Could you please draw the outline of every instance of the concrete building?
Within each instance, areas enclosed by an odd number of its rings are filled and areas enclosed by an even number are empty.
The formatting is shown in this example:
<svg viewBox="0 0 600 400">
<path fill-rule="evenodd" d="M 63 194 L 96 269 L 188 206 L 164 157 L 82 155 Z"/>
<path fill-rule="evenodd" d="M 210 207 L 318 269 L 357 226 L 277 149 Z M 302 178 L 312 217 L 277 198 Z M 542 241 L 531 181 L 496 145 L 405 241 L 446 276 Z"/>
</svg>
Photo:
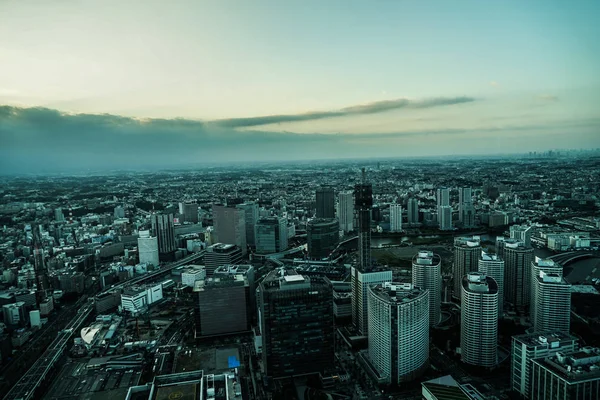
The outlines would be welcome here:
<svg viewBox="0 0 600 400">
<path fill-rule="evenodd" d="M 530 269 L 531 274 L 530 279 L 530 318 L 532 322 L 535 320 L 537 301 L 536 303 L 538 283 L 537 285 L 537 279 L 542 271 L 547 274 L 563 274 L 563 268 L 560 264 L 556 263 L 551 259 L 542 259 L 536 256 L 534 260 L 532 261 Z"/>
<path fill-rule="evenodd" d="M 454 285 L 453 296 L 460 300 L 460 297 L 462 289 L 462 278 L 470 272 L 477 271 L 478 267 L 478 261 L 481 251 L 480 237 L 476 236 L 471 237 L 463 237 L 455 238 L 454 243 L 454 256 L 453 275 Z"/>
<path fill-rule="evenodd" d="M 512 337 L 511 360 L 511 389 L 519 393 L 527 399 L 530 395 L 531 390 L 532 368 L 532 360 L 537 359 L 551 357 L 559 352 L 566 353 L 574 351 L 578 349 L 578 339 L 565 332 L 556 331 L 552 332 L 539 332 L 515 336 Z"/>
<path fill-rule="evenodd" d="M 438 208 L 438 219 L 439 229 L 445 231 L 453 229 L 452 214 L 452 206 L 442 206 Z"/>
<path fill-rule="evenodd" d="M 459 188 L 459 221 L 463 227 L 468 228 L 475 226 L 475 210 L 472 203 L 472 189 L 469 187 Z"/>
<path fill-rule="evenodd" d="M 216 243 L 213 245 L 208 247 L 204 256 L 204 260 L 207 276 L 210 277 L 217 267 L 224 265 L 240 264 L 242 261 L 242 251 L 238 246 L 231 244 Z"/>
<path fill-rule="evenodd" d="M 6 304 L 2 306 L 3 315 L 3 319 L 5 324 L 10 326 L 14 326 L 18 325 L 22 322 L 26 322 L 25 302 L 14 302 L 16 303 Z"/>
<path fill-rule="evenodd" d="M 355 208 L 357 213 L 359 245 L 359 255 L 358 264 L 361 271 L 366 272 L 370 271 L 372 267 L 371 252 L 371 217 L 373 204 L 372 185 L 366 182 L 364 167 L 362 170 L 362 178 L 361 183 L 355 185 L 354 197 L 355 201 Z"/>
<path fill-rule="evenodd" d="M 416 379 L 427 369 L 429 354 L 429 301 L 428 290 L 423 290 L 406 283 L 386 283 L 368 287 L 369 331 L 368 336 L 369 346 L 367 363 L 367 369 L 379 384 L 395 385 Z"/>
<path fill-rule="evenodd" d="M 53 310 L 54 309 L 54 305 L 53 298 L 48 296 L 45 300 L 41 301 L 39 305 L 40 311 L 41 316 L 45 317 L 49 315 Z"/>
<path fill-rule="evenodd" d="M 415 198 L 409 198 L 408 200 L 407 211 L 407 220 L 409 225 L 411 226 L 415 226 L 419 224 L 419 213 L 418 200 Z"/>
<path fill-rule="evenodd" d="M 315 260 L 320 260 L 329 256 L 336 247 L 339 241 L 339 222 L 335 219 L 326 219 L 317 218 L 310 220 L 307 224 L 307 245 L 309 258 Z"/>
<path fill-rule="evenodd" d="M 494 367 L 497 363 L 498 317 L 498 286 L 494 279 L 479 272 L 471 272 L 464 277 L 462 281 L 461 330 L 461 360 L 468 364 L 489 368 Z"/>
<path fill-rule="evenodd" d="M 498 317 L 502 319 L 503 313 L 504 289 L 504 282 L 505 268 L 504 261 L 498 255 L 487 253 L 482 250 L 478 262 L 478 271 L 492 278 L 496 281 L 498 288 Z"/>
<path fill-rule="evenodd" d="M 335 218 L 335 200 L 334 191 L 332 187 L 321 187 L 316 190 L 316 211 L 315 218 L 326 218 L 330 219 Z"/>
<path fill-rule="evenodd" d="M 274 379 L 319 373 L 323 373 L 333 367 L 334 359 L 334 335 L 331 286 L 321 278 L 298 275 L 294 270 L 273 270 L 259 286 L 259 324 L 262 336 L 262 359 L 265 376 Z"/>
<path fill-rule="evenodd" d="M 214 234 L 218 242 L 237 245 L 241 250 L 243 255 L 245 255 L 247 251 L 246 232 L 246 214 L 244 210 L 234 207 L 229 207 L 221 205 L 213 205 L 213 214 Z"/>
<path fill-rule="evenodd" d="M 560 352 L 546 358 L 540 358 L 532 361 L 532 378 L 530 400 L 594 400 L 600 398 L 600 348 L 585 347 L 578 350 L 564 353 Z"/>
<path fill-rule="evenodd" d="M 571 305 L 571 285 L 565 281 L 561 273 L 551 272 L 547 273 L 541 270 L 539 276 L 536 277 L 535 288 L 535 308 L 534 306 L 535 313 L 532 318 L 535 331 L 556 331 L 558 330 L 568 332 L 570 329 Z"/>
<path fill-rule="evenodd" d="M 129 287 L 123 290 L 121 294 L 121 306 L 122 310 L 133 314 L 137 314 L 146 310 L 148 306 L 162 300 L 163 296 L 162 290 L 162 286 L 160 283 L 155 285 Z"/>
<path fill-rule="evenodd" d="M 246 237 L 246 241 L 248 246 L 256 246 L 256 242 L 255 235 L 256 224 L 259 218 L 259 207 L 258 203 L 254 202 L 244 202 L 235 206 L 244 211 L 245 221 Z"/>
<path fill-rule="evenodd" d="M 425 250 L 421 250 L 413 257 L 412 264 L 412 284 L 424 290 L 428 290 L 429 304 L 429 325 L 432 327 L 439 323 L 441 315 L 441 295 L 442 287 L 441 264 L 441 257 L 433 252 Z"/>
<path fill-rule="evenodd" d="M 182 285 L 193 288 L 195 285 L 196 281 L 206 280 L 206 269 L 204 266 L 196 265 L 188 265 L 184 271 L 181 274 Z"/>
<path fill-rule="evenodd" d="M 158 248 L 160 254 L 168 254 L 173 253 L 176 249 L 173 214 L 151 214 L 152 236 L 156 236 L 158 240 Z"/>
<path fill-rule="evenodd" d="M 338 193 L 338 211 L 337 215 L 338 217 L 340 230 L 346 233 L 350 232 L 354 230 L 354 202 L 353 193 L 350 191 L 346 191 Z"/>
<path fill-rule="evenodd" d="M 249 289 L 249 303 L 250 309 L 249 314 L 254 324 L 256 316 L 256 294 L 255 271 L 254 267 L 251 265 L 223 265 L 214 270 L 213 277 L 215 278 L 227 276 L 235 276 L 240 275 L 248 281 Z"/>
<path fill-rule="evenodd" d="M 199 223 L 198 213 L 199 209 L 199 205 L 195 202 L 181 202 L 180 205 L 180 212 L 182 215 L 184 222 L 195 224 Z"/>
<path fill-rule="evenodd" d="M 531 263 L 534 258 L 534 250 L 530 246 L 526 246 L 525 243 L 515 239 L 508 239 L 504 241 L 504 248 L 502 256 L 505 262 L 505 279 L 504 283 L 505 295 L 505 300 L 521 310 L 527 310 L 530 303 L 531 272 L 530 271 Z"/>
<path fill-rule="evenodd" d="M 288 245 L 287 218 L 274 216 L 272 217 L 261 217 L 256 224 L 255 230 L 256 250 L 257 254 L 270 254 L 284 251 L 287 249 Z"/>
<path fill-rule="evenodd" d="M 59 207 L 54 210 L 55 220 L 57 222 L 64 222 L 65 220 L 64 214 L 62 208 Z"/>
<path fill-rule="evenodd" d="M 370 285 L 379 284 L 392 281 L 392 271 L 381 271 L 361 272 L 359 268 L 353 266 L 351 269 L 352 301 L 352 321 L 354 326 L 360 334 L 366 336 L 368 332 L 368 307 L 367 303 L 368 295 L 368 288 Z"/>
<path fill-rule="evenodd" d="M 523 242 L 527 247 L 531 246 L 531 242 L 532 228 L 531 226 L 521 225 L 511 225 L 510 228 L 510 238 Z"/>
<path fill-rule="evenodd" d="M 37 327 L 37 328 L 41 327 L 41 318 L 40 311 L 38 310 L 33 310 L 29 312 L 29 316 L 30 326 L 33 328 Z"/>
<path fill-rule="evenodd" d="M 402 230 L 402 209 L 401 205 L 397 204 L 391 204 L 390 207 L 390 232 L 401 232 Z"/>
<path fill-rule="evenodd" d="M 157 267 L 160 265 L 159 258 L 158 238 L 155 236 L 151 236 L 149 231 L 145 231 L 140 231 L 138 239 L 138 249 L 139 259 L 140 263 L 143 263 Z"/>
<path fill-rule="evenodd" d="M 123 219 L 125 216 L 125 212 L 124 207 L 120 206 L 115 206 L 113 212 L 114 219 Z"/>
</svg>

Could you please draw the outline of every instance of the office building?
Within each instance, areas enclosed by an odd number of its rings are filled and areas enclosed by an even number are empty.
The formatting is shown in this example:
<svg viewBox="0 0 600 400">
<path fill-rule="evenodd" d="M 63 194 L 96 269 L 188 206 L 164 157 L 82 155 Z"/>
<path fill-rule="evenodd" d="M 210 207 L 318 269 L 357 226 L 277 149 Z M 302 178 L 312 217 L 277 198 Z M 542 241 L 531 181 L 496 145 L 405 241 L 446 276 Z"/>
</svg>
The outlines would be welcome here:
<svg viewBox="0 0 600 400">
<path fill-rule="evenodd" d="M 270 254 L 284 251 L 287 249 L 288 245 L 287 218 L 274 216 L 272 217 L 261 217 L 256 224 L 255 231 L 256 249 L 256 253 L 261 254 Z M 337 221 L 336 223 L 336 230 L 337 228 Z"/>
<path fill-rule="evenodd" d="M 367 369 L 380 384 L 397 385 L 418 378 L 428 368 L 429 348 L 429 300 L 428 291 L 417 288 L 408 283 L 386 283 L 368 287 L 369 330 L 368 339 L 369 344 Z"/>
<path fill-rule="evenodd" d="M 33 310 L 29 312 L 29 317 L 30 325 L 32 328 L 37 327 L 37 328 L 41 327 L 41 318 L 40 311 L 38 310 Z"/>
<path fill-rule="evenodd" d="M 248 246 L 256 246 L 255 232 L 256 224 L 259 218 L 259 207 L 258 203 L 254 202 L 245 202 L 240 204 L 236 205 L 236 207 L 244 211 L 245 220 L 246 236 L 246 242 Z"/>
<path fill-rule="evenodd" d="M 62 208 L 59 207 L 54 210 L 55 220 L 57 222 L 64 222 L 65 220 L 64 214 Z"/>
<path fill-rule="evenodd" d="M 182 216 L 184 222 L 191 223 L 195 224 L 199 222 L 198 214 L 199 208 L 198 204 L 195 202 L 184 202 L 180 204 L 180 212 Z"/>
<path fill-rule="evenodd" d="M 213 245 L 208 247 L 204 256 L 204 262 L 207 276 L 211 276 L 217 267 L 224 265 L 240 264 L 242 261 L 242 254 L 241 250 L 238 246 L 231 244 L 216 243 Z"/>
<path fill-rule="evenodd" d="M 329 218 L 327 219 L 335 218 L 335 200 L 334 191 L 332 187 L 321 187 L 316 190 L 316 212 L 315 217 L 318 218 Z"/>
<path fill-rule="evenodd" d="M 531 245 L 532 226 L 523 225 L 511 225 L 510 228 L 510 238 L 523 242 L 527 248 Z"/>
<path fill-rule="evenodd" d="M 155 236 L 151 236 L 150 231 L 146 230 L 144 231 L 139 231 L 138 244 L 138 248 L 139 262 L 151 265 L 155 267 L 158 267 L 160 263 L 159 260 L 159 255 L 158 238 Z"/>
<path fill-rule="evenodd" d="M 410 226 L 414 226 L 419 224 L 419 213 L 418 200 L 415 198 L 409 198 L 408 200 L 407 211 L 407 217 L 408 223 Z"/>
<path fill-rule="evenodd" d="M 181 276 L 182 285 L 193 288 L 195 285 L 196 281 L 206 280 L 206 270 L 204 266 L 198 265 L 186 265 L 184 271 L 182 271 Z"/>
<path fill-rule="evenodd" d="M 352 287 L 350 282 L 338 281 L 325 280 L 331 285 L 333 292 L 333 312 L 336 323 L 344 325 L 345 324 L 352 321 Z"/>
<path fill-rule="evenodd" d="M 357 213 L 359 244 L 359 266 L 362 272 L 367 272 L 372 268 L 371 251 L 371 231 L 370 227 L 371 221 L 371 213 L 373 204 L 372 185 L 366 182 L 365 170 L 363 167 L 362 172 L 362 178 L 360 184 L 355 185 L 354 200 L 355 198 L 355 208 Z"/>
<path fill-rule="evenodd" d="M 561 273 L 551 272 L 547 273 L 541 270 L 535 281 L 535 298 L 531 300 L 535 301 L 534 313 L 532 319 L 535 331 L 563 331 L 568 332 L 570 328 L 571 304 L 571 285 L 565 281 Z"/>
<path fill-rule="evenodd" d="M 542 259 L 536 256 L 534 260 L 532 261 L 530 269 L 530 305 L 529 312 L 532 323 L 535 320 L 536 310 L 537 283 L 537 279 L 542 271 L 547 274 L 563 274 L 563 267 L 551 259 Z"/>
<path fill-rule="evenodd" d="M 332 367 L 334 362 L 334 341 L 332 289 L 322 278 L 297 275 L 294 270 L 273 270 L 259 286 L 259 324 L 262 336 L 262 359 L 265 376 L 272 379 L 285 378 L 295 376 L 322 373 Z"/>
<path fill-rule="evenodd" d="M 412 284 L 424 290 L 428 290 L 429 304 L 429 325 L 432 327 L 439 323 L 441 315 L 441 295 L 442 287 L 441 264 L 441 258 L 439 255 L 427 250 L 421 250 L 413 257 L 412 264 Z"/>
<path fill-rule="evenodd" d="M 14 302 L 16 303 L 6 304 L 2 306 L 3 316 L 3 320 L 6 325 L 10 326 L 14 326 L 18 325 L 22 322 L 26 322 L 26 317 L 25 302 Z"/>
<path fill-rule="evenodd" d="M 459 221 L 463 227 L 467 228 L 475 226 L 475 210 L 472 203 L 472 189 L 469 187 L 459 188 Z"/>
<path fill-rule="evenodd" d="M 442 206 L 438 208 L 438 219 L 439 229 L 443 231 L 451 230 L 453 229 L 452 214 L 452 206 Z"/>
<path fill-rule="evenodd" d="M 461 358 L 464 363 L 489 368 L 494 367 L 497 363 L 498 317 L 498 286 L 494 279 L 479 272 L 471 272 L 462 278 L 461 331 Z"/>
<path fill-rule="evenodd" d="M 335 219 L 322 219 L 318 218 L 310 220 L 307 224 L 307 245 L 309 258 L 315 260 L 320 260 L 329 257 L 332 252 L 336 247 L 339 241 L 339 222 Z"/>
<path fill-rule="evenodd" d="M 114 219 L 121 219 L 125 217 L 125 212 L 124 207 L 120 206 L 116 206 L 113 211 L 114 211 L 113 213 Z"/>
<path fill-rule="evenodd" d="M 168 254 L 174 252 L 176 249 L 173 214 L 151 214 L 152 236 L 156 236 L 158 240 L 158 248 L 160 254 Z"/>
<path fill-rule="evenodd" d="M 497 255 L 488 253 L 482 250 L 478 262 L 478 271 L 492 278 L 496 281 L 498 288 L 498 317 L 502 319 L 503 313 L 504 285 L 503 285 L 505 270 L 504 261 Z"/>
<path fill-rule="evenodd" d="M 401 205 L 397 204 L 391 204 L 390 207 L 390 232 L 401 232 L 402 230 L 402 209 Z"/>
<path fill-rule="evenodd" d="M 441 222 L 444 218 L 441 213 L 443 212 L 447 214 L 449 212 L 446 210 L 442 212 L 442 207 L 450 207 L 450 188 L 438 188 L 436 194 L 436 199 L 437 221 L 439 226 L 442 227 Z M 451 209 L 450 210 L 450 214 L 452 214 Z M 450 223 L 451 226 L 451 221 Z M 451 220 L 451 216 L 450 219 Z"/>
<path fill-rule="evenodd" d="M 346 233 L 350 232 L 354 230 L 354 201 L 353 192 L 349 191 L 340 192 L 338 196 L 338 217 L 340 230 Z"/>
<path fill-rule="evenodd" d="M 584 347 L 583 348 L 569 352 L 555 354 L 550 357 L 532 360 L 532 376 L 530 396 L 530 400 L 595 400 L 600 398 L 600 348 Z"/>
<path fill-rule="evenodd" d="M 474 236 L 472 237 L 463 237 L 455 238 L 454 243 L 454 263 L 453 270 L 454 290 L 453 296 L 460 300 L 460 297 L 462 289 L 462 278 L 470 272 L 477 271 L 478 269 L 478 261 L 481 251 L 480 237 Z"/>
<path fill-rule="evenodd" d="M 574 351 L 578 349 L 578 339 L 565 332 L 556 331 L 552 332 L 539 332 L 515 336 L 512 337 L 511 360 L 511 389 L 519 393 L 524 397 L 529 397 L 531 389 L 532 369 L 532 361 L 535 359 L 551 357 L 559 352 L 566 353 Z"/>
<path fill-rule="evenodd" d="M 252 318 L 251 313 L 252 307 L 250 295 L 250 283 L 245 275 L 241 274 L 233 275 L 222 274 L 202 281 L 195 282 L 194 293 L 197 297 L 195 308 L 195 338 L 233 334 L 250 331 Z"/>
<path fill-rule="evenodd" d="M 248 313 L 253 323 L 255 322 L 256 310 L 257 305 L 256 300 L 255 269 L 252 265 L 239 264 L 237 265 L 222 265 L 215 269 L 212 277 L 217 278 L 227 276 L 235 276 L 240 275 L 248 281 L 249 291 L 249 309 Z"/>
<path fill-rule="evenodd" d="M 470 384 L 460 384 L 450 375 L 439 377 L 421 383 L 422 387 L 422 398 L 425 400 L 481 400 L 485 398 Z"/>
<path fill-rule="evenodd" d="M 534 249 L 520 241 L 515 239 L 508 239 L 504 241 L 504 247 L 502 257 L 505 262 L 505 279 L 504 284 L 505 296 L 505 300 L 521 310 L 527 310 L 530 304 L 531 270 L 530 272 L 531 264 L 534 258 Z"/>
<path fill-rule="evenodd" d="M 352 267 L 351 270 L 352 300 L 352 321 L 355 328 L 361 335 L 366 336 L 368 332 L 368 308 L 367 304 L 368 294 L 368 288 L 370 285 L 379 284 L 392 281 L 392 271 L 377 271 L 363 272 L 357 267 Z"/>
<path fill-rule="evenodd" d="M 121 307 L 123 311 L 134 314 L 138 314 L 145 311 L 147 307 L 163 299 L 162 285 L 160 284 L 154 284 L 143 286 L 136 286 L 125 288 L 121 294 Z"/>
<path fill-rule="evenodd" d="M 218 242 L 237 245 L 241 250 L 243 255 L 247 253 L 246 230 L 245 222 L 246 220 L 245 210 L 234 207 L 230 207 L 221 205 L 213 205 L 213 214 L 214 234 Z"/>
</svg>

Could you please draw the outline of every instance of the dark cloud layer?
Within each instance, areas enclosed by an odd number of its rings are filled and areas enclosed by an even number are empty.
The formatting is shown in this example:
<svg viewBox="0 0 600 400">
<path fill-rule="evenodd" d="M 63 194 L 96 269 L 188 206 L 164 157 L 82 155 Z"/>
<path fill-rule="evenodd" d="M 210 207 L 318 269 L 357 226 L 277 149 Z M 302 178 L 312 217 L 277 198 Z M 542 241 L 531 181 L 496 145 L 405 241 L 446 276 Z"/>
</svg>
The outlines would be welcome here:
<svg viewBox="0 0 600 400">
<path fill-rule="evenodd" d="M 436 98 L 424 100 L 418 100 L 400 99 L 381 101 L 361 105 L 357 105 L 343 108 L 339 110 L 327 111 L 321 111 L 298 114 L 278 115 L 244 118 L 238 118 L 224 119 L 213 122 L 219 126 L 232 128 L 251 127 L 271 124 L 317 120 L 349 116 L 373 114 L 385 112 L 400 109 L 417 109 L 430 108 L 472 102 L 476 100 L 475 98 L 463 96 L 464 97 L 442 98 Z"/>
</svg>

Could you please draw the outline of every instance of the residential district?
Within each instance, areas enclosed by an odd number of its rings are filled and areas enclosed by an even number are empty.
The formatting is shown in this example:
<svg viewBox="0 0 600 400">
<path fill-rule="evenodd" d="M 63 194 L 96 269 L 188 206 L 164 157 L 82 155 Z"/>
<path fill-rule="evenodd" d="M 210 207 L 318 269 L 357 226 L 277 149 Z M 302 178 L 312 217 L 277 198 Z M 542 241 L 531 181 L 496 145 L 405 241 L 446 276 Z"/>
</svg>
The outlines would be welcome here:
<svg viewBox="0 0 600 400">
<path fill-rule="evenodd" d="M 0 397 L 7 399 L 467 399 L 600 399 L 600 216 L 600 153 L 596 150 L 535 153 L 509 157 L 343 161 L 217 166 L 158 172 L 81 173 L 77 176 L 7 176 L 0 178 L 0 258 L 1 262 Z"/>
</svg>

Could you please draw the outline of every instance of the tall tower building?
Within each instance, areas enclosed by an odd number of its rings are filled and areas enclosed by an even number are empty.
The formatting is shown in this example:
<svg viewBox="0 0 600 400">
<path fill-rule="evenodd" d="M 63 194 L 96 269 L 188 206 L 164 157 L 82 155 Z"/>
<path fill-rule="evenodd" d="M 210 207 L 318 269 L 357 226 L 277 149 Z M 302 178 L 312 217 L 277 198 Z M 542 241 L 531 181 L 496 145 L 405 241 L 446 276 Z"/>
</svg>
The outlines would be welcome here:
<svg viewBox="0 0 600 400">
<path fill-rule="evenodd" d="M 366 182 L 364 167 L 362 170 L 362 179 L 361 183 L 355 186 L 355 209 L 357 209 L 359 238 L 359 265 L 362 271 L 366 272 L 370 270 L 372 265 L 371 256 L 371 232 L 370 228 L 372 205 L 373 207 L 372 185 Z"/>
<path fill-rule="evenodd" d="M 450 207 L 450 189 L 445 187 L 442 188 L 438 188 L 436 193 L 437 213 L 437 219 L 438 223 L 441 229 L 441 222 L 443 218 L 442 213 L 442 207 Z"/>
<path fill-rule="evenodd" d="M 463 237 L 455 238 L 454 243 L 454 255 L 453 278 L 454 279 L 453 296 L 460 299 L 462 288 L 462 278 L 470 272 L 477 271 L 478 269 L 478 261 L 481 250 L 480 239 L 476 236 L 471 237 Z"/>
<path fill-rule="evenodd" d="M 452 216 L 452 206 L 442 206 L 438 208 L 438 219 L 439 229 L 445 231 L 453 229 Z"/>
<path fill-rule="evenodd" d="M 419 224 L 419 215 L 418 200 L 415 198 L 408 198 L 407 212 L 408 224 L 412 226 Z"/>
<path fill-rule="evenodd" d="M 185 222 L 197 224 L 199 220 L 198 215 L 199 205 L 195 202 L 190 202 L 186 201 L 180 203 L 180 210 L 182 215 Z"/>
<path fill-rule="evenodd" d="M 553 331 L 557 330 L 569 332 L 570 328 L 571 304 L 571 285 L 565 281 L 561 273 L 552 272 L 548 273 L 541 270 L 539 276 L 536 277 L 535 288 L 535 303 L 533 321 L 535 331 Z"/>
<path fill-rule="evenodd" d="M 159 253 L 166 254 L 174 252 L 176 249 L 173 214 L 151 214 L 152 235 L 157 237 L 158 243 Z"/>
<path fill-rule="evenodd" d="M 503 315 L 504 283 L 504 273 L 505 267 L 504 262 L 497 254 L 489 254 L 482 250 L 478 263 L 478 271 L 492 278 L 496 281 L 498 288 L 498 316 L 500 319 Z"/>
<path fill-rule="evenodd" d="M 368 296 L 367 292 L 370 285 L 379 284 L 392 281 L 392 271 L 377 271 L 363 272 L 357 267 L 352 267 L 351 272 L 352 300 L 351 299 L 352 311 L 352 318 L 353 324 L 359 333 L 366 336 L 368 332 L 368 313 L 367 300 Z"/>
<path fill-rule="evenodd" d="M 332 187 L 322 187 L 316 190 L 316 218 L 335 218 L 335 202 L 334 191 Z"/>
<path fill-rule="evenodd" d="M 333 299 L 331 286 L 320 277 L 309 277 L 296 274 L 294 270 L 279 269 L 271 272 L 259 286 L 259 322 L 262 340 L 262 359 L 266 377 L 274 379 L 317 373 L 322 373 L 334 365 L 334 350 Z"/>
<path fill-rule="evenodd" d="M 398 384 L 416 379 L 427 369 L 429 353 L 429 302 L 428 291 L 418 288 L 406 283 L 387 283 L 375 285 L 368 288 L 369 328 L 368 340 L 369 344 L 369 358 L 376 371 L 374 375 L 387 384 Z"/>
<path fill-rule="evenodd" d="M 54 210 L 55 217 L 55 221 L 60 222 L 64 222 L 65 220 L 64 214 L 62 208 L 59 207 Z"/>
<path fill-rule="evenodd" d="M 321 219 L 317 218 L 309 221 L 307 225 L 307 240 L 308 254 L 310 259 L 320 260 L 329 256 L 336 247 L 339 241 L 339 225 L 337 219 Z"/>
<path fill-rule="evenodd" d="M 345 234 L 354 230 L 354 199 L 352 191 L 346 191 L 344 192 L 340 192 L 338 196 L 338 216 L 340 231 L 341 229 Z"/>
<path fill-rule="evenodd" d="M 233 265 L 240 264 L 243 258 L 241 250 L 238 246 L 231 244 L 215 243 L 207 248 L 204 257 L 204 262 L 207 276 L 212 276 L 213 272 L 219 267 L 225 265 Z"/>
<path fill-rule="evenodd" d="M 429 325 L 433 327 L 439 323 L 441 314 L 441 293 L 442 287 L 441 264 L 441 257 L 433 252 L 425 250 L 421 250 L 413 257 L 412 264 L 412 284 L 416 287 L 422 288 L 424 290 L 428 290 L 429 304 Z"/>
<path fill-rule="evenodd" d="M 239 208 L 220 205 L 213 205 L 213 216 L 214 232 L 216 237 L 216 241 L 228 244 L 235 244 L 241 249 L 243 254 L 246 254 L 247 248 L 245 219 L 246 221 L 245 211 Z"/>
<path fill-rule="evenodd" d="M 287 227 L 287 219 L 283 217 L 272 217 L 261 217 L 256 224 L 256 231 L 255 235 L 256 241 L 256 253 L 263 254 L 276 253 L 286 250 L 288 246 Z"/>
<path fill-rule="evenodd" d="M 390 232 L 401 232 L 402 230 L 402 209 L 401 205 L 397 204 L 391 204 L 390 207 Z"/>
<path fill-rule="evenodd" d="M 140 263 L 146 263 L 151 265 L 155 267 L 159 267 L 159 257 L 158 240 L 156 236 L 151 236 L 149 231 L 140 231 L 138 239 L 138 249 L 139 259 Z"/>
<path fill-rule="evenodd" d="M 472 203 L 472 191 L 470 187 L 459 188 L 459 220 L 463 227 L 473 227 L 475 224 L 474 216 L 475 218 L 475 210 Z"/>
<path fill-rule="evenodd" d="M 512 225 L 510 228 L 510 238 L 523 242 L 527 246 L 531 246 L 531 241 L 532 227 L 524 225 Z"/>
<path fill-rule="evenodd" d="M 534 260 L 532 261 L 530 269 L 530 307 L 529 311 L 531 321 L 533 322 L 535 318 L 536 299 L 537 293 L 536 293 L 538 285 L 537 284 L 537 279 L 542 271 L 547 274 L 563 274 L 563 268 L 560 264 L 556 263 L 551 259 L 542 259 L 536 256 Z"/>
<path fill-rule="evenodd" d="M 256 246 L 255 231 L 255 227 L 257 222 L 259 218 L 259 205 L 255 202 L 244 202 L 246 203 L 237 204 L 236 207 L 244 211 L 245 218 L 246 238 L 247 245 L 252 246 Z"/>
<path fill-rule="evenodd" d="M 472 272 L 462 278 L 461 333 L 461 355 L 462 361 L 468 364 L 486 367 L 494 367 L 497 363 L 498 315 L 498 286 L 494 279 L 479 272 Z"/>
<path fill-rule="evenodd" d="M 534 250 L 519 240 L 511 239 L 504 240 L 503 258 L 505 262 L 505 278 L 504 282 L 505 300 L 519 309 L 524 310 L 528 308 L 530 303 L 531 271 L 530 272 L 531 264 L 534 258 Z"/>
</svg>

